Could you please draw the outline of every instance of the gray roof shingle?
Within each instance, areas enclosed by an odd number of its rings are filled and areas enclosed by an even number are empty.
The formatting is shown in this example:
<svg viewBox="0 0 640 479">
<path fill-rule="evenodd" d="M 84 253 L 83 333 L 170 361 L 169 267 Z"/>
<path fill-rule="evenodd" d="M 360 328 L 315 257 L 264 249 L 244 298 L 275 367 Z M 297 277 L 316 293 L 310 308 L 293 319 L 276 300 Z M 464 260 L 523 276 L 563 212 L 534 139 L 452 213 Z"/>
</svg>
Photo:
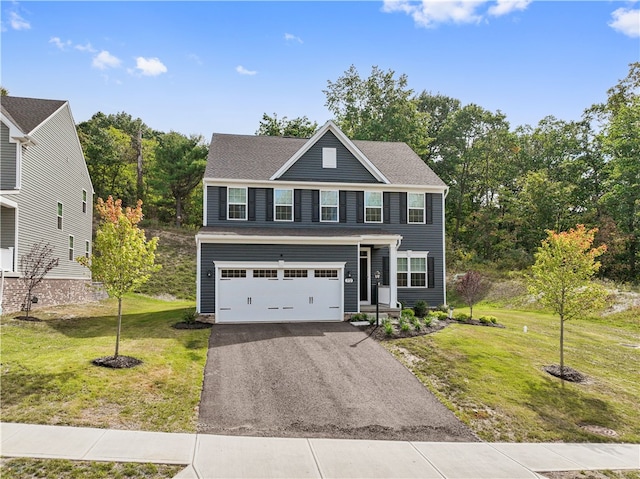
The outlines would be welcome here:
<svg viewBox="0 0 640 479">
<path fill-rule="evenodd" d="M 25 134 L 29 134 L 39 125 L 67 102 L 65 101 L 6 96 L 0 97 L 0 103 L 3 113 L 9 117 Z"/>
<path fill-rule="evenodd" d="M 205 178 L 258 180 L 267 180 L 301 148 L 307 143 L 308 139 L 286 137 L 222 134 L 214 134 L 210 144 L 207 166 L 205 172 Z M 447 186 L 422 160 L 407 144 L 400 142 L 387 142 L 352 140 L 353 143 L 392 184 L 437 186 L 442 187 Z"/>
</svg>

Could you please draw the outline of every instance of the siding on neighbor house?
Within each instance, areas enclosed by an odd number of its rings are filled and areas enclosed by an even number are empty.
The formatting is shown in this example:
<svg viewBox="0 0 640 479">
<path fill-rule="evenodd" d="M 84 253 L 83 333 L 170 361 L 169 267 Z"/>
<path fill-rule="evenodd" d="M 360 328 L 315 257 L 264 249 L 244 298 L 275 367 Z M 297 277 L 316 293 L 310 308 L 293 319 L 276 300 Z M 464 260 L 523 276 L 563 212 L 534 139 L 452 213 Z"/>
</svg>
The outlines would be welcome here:
<svg viewBox="0 0 640 479">
<path fill-rule="evenodd" d="M 0 206 L 0 248 L 15 247 L 15 209 L 2 206 Z"/>
<path fill-rule="evenodd" d="M 344 270 L 345 274 L 350 271 L 353 278 L 353 283 L 344 283 L 344 312 L 354 312 L 358 310 L 358 282 L 357 278 L 358 268 L 358 250 L 356 245 L 295 245 L 249 244 L 221 244 L 201 243 L 201 274 L 199 279 L 201 284 L 200 311 L 205 314 L 215 312 L 215 274 L 207 278 L 207 271 L 215 272 L 215 261 L 245 261 L 249 262 L 266 261 L 277 261 L 281 260 L 294 262 L 346 262 Z"/>
<path fill-rule="evenodd" d="M 380 183 L 344 145 L 332 132 L 330 130 L 321 138 L 279 178 L 279 180 L 296 181 L 348 182 L 361 183 Z M 322 168 L 322 148 L 335 148 L 337 155 L 337 168 Z"/>
<path fill-rule="evenodd" d="M 22 159 L 22 183 L 20 193 L 10 196 L 19 206 L 18 231 L 18 258 L 29 250 L 33 244 L 42 240 L 50 243 L 54 250 L 54 256 L 59 258 L 59 265 L 47 277 L 52 278 L 68 278 L 89 279 L 90 275 L 88 269 L 69 259 L 69 235 L 74 236 L 74 258 L 85 253 L 85 241 L 92 239 L 92 187 L 68 103 L 55 113 L 52 117 L 35 129 L 31 135 L 38 143 L 24 151 Z M 63 203 L 63 230 L 57 229 L 57 202 Z M 82 212 L 83 188 L 87 193 L 87 212 Z"/>
<path fill-rule="evenodd" d="M 17 160 L 17 143 L 10 143 L 9 129 L 4 123 L 0 122 L 0 190 L 13 190 L 16 188 L 17 174 L 16 168 Z"/>
</svg>

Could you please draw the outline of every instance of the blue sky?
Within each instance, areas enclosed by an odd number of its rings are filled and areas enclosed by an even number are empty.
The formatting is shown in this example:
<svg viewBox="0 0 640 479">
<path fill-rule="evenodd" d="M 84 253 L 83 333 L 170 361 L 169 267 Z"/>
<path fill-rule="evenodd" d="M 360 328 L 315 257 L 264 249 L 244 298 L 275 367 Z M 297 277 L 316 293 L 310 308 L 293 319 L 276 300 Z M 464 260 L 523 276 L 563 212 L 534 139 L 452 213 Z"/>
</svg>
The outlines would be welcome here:
<svg viewBox="0 0 640 479">
<path fill-rule="evenodd" d="M 96 112 L 115 113 L 123 110 L 158 130 L 202 134 L 208 140 L 213 132 L 253 134 L 264 112 L 292 118 L 305 115 L 321 124 L 331 118 L 322 91 L 354 63 L 363 78 L 369 75 L 372 66 L 407 74 L 411 89 L 443 94 L 505 114 L 512 127 L 524 124 L 534 125 L 548 114 L 564 120 L 577 120 L 586 107 L 606 99 L 606 91 L 628 74 L 628 64 L 640 60 L 640 1 L 476 1 L 244 2 L 15 2 L 1 1 L 1 82 L 11 95 L 69 100 L 76 122 L 87 120 Z"/>
</svg>

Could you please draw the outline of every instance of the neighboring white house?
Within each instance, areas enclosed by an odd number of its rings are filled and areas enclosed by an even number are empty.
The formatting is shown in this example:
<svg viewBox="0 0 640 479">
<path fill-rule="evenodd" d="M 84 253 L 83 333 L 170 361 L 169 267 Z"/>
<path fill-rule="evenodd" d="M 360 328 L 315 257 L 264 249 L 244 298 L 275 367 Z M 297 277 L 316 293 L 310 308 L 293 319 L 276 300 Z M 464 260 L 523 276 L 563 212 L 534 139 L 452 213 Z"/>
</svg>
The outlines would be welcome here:
<svg viewBox="0 0 640 479">
<path fill-rule="evenodd" d="M 19 277 L 19 259 L 38 241 L 48 242 L 54 248 L 54 256 L 59 258 L 59 266 L 52 270 L 36 291 L 39 307 L 82 301 L 92 297 L 90 271 L 75 261 L 76 256 L 90 254 L 92 235 L 92 218 L 93 188 L 68 102 L 64 101 L 4 96 L 0 98 L 1 111 L 0 158 L 0 232 L 1 306 L 4 313 L 20 310 L 25 300 Z"/>
</svg>

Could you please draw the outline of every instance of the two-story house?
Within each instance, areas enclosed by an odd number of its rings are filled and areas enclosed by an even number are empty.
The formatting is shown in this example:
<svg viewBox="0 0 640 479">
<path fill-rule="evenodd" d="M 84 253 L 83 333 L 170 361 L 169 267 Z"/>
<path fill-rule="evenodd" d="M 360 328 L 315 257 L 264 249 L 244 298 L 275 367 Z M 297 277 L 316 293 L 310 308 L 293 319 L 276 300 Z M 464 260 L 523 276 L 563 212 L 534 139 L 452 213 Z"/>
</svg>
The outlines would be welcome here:
<svg viewBox="0 0 640 479">
<path fill-rule="evenodd" d="M 378 282 L 380 303 L 392 307 L 411 306 L 421 299 L 433 306 L 445 303 L 444 201 L 448 188 L 426 164 L 404 143 L 351 140 L 330 120 L 309 139 L 241 135 L 213 134 L 204 179 L 204 225 L 197 235 L 197 308 L 199 313 L 215 315 L 215 322 L 231 322 L 343 320 L 345 316 L 373 303 Z"/>
<path fill-rule="evenodd" d="M 0 266 L 2 270 L 1 298 L 2 312 L 19 311 L 25 299 L 19 275 L 19 260 L 34 244 L 43 241 L 51 245 L 59 262 L 37 289 L 38 307 L 80 301 L 91 297 L 90 285 L 91 279 L 89 270 L 74 261 L 77 256 L 90 254 L 92 235 L 92 215 L 93 189 L 68 101 L 2 96 L 1 100 L 0 135 Z"/>
</svg>

